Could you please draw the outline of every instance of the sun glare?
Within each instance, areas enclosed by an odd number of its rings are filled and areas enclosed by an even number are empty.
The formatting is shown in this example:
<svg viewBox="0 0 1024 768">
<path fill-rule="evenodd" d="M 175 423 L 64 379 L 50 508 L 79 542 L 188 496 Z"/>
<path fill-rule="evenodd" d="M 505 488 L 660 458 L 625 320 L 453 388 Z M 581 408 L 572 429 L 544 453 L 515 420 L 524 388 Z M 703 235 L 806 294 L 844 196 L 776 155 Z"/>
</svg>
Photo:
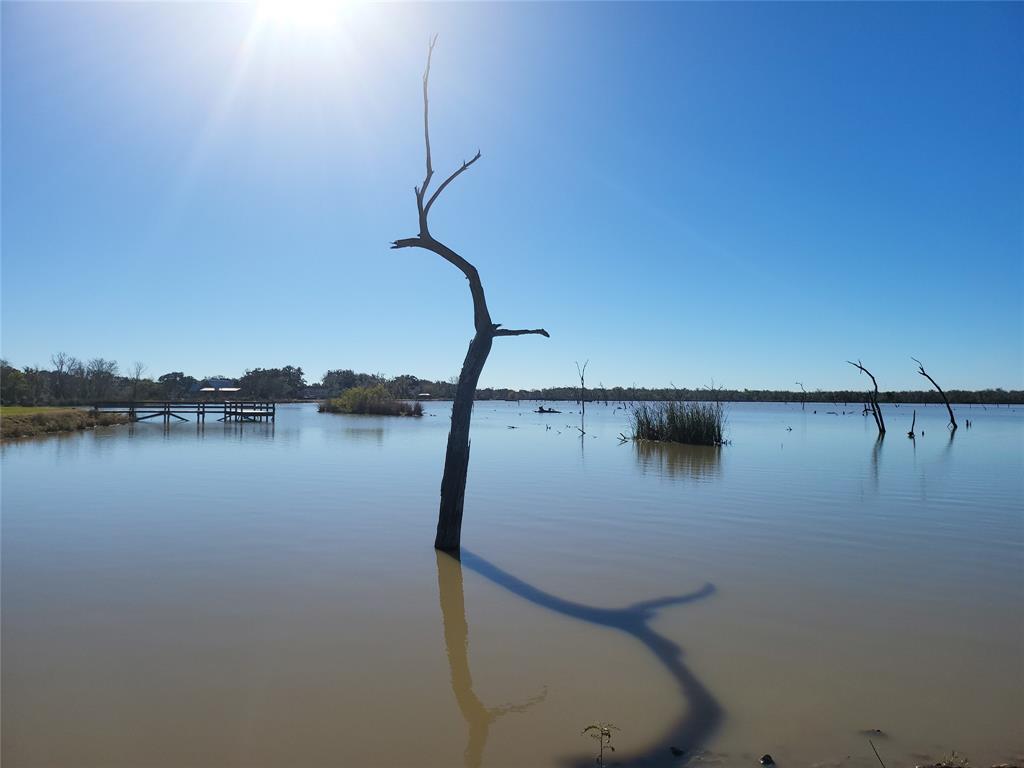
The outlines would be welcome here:
<svg viewBox="0 0 1024 768">
<path fill-rule="evenodd" d="M 324 31 L 334 27 L 340 16 L 343 0 L 264 0 L 259 7 L 259 20 L 262 25 L 284 26 L 306 31 Z"/>
</svg>

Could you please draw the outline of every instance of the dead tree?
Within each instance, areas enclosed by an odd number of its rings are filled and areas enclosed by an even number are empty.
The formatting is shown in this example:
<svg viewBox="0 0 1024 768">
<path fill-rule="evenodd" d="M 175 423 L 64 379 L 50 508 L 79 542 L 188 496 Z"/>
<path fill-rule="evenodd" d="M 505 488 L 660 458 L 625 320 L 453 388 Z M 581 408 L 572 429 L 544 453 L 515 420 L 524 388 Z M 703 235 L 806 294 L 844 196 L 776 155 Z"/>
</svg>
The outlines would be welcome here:
<svg viewBox="0 0 1024 768">
<path fill-rule="evenodd" d="M 884 435 L 886 431 L 884 421 L 878 400 L 879 396 L 879 392 L 877 382 L 873 374 L 864 367 L 859 359 L 856 363 L 847 361 L 850 365 L 858 369 L 865 374 L 871 379 L 873 386 L 873 392 L 868 392 L 870 410 L 875 420 L 880 436 Z"/>
<path fill-rule="evenodd" d="M 545 329 L 506 329 L 491 320 L 481 280 L 477 268 L 448 246 L 433 237 L 428 228 L 428 216 L 431 208 L 448 185 L 482 157 L 479 150 L 470 161 L 465 161 L 427 196 L 433 174 L 429 130 L 429 112 L 428 89 L 432 54 L 437 36 L 429 42 L 427 62 L 422 81 L 426 172 L 422 184 L 414 188 L 418 217 L 419 235 L 394 241 L 391 248 L 420 248 L 433 252 L 459 269 L 468 281 L 473 303 L 475 334 L 470 343 L 458 381 L 452 411 L 451 422 L 440 494 L 440 503 L 435 548 L 457 554 L 460 548 L 461 527 L 470 449 L 469 433 L 474 397 L 479 378 L 492 346 L 495 337 L 535 334 L 549 337 Z"/>
<path fill-rule="evenodd" d="M 586 368 L 589 363 L 588 359 L 581 368 L 577 360 L 576 365 L 580 382 L 580 392 L 579 392 L 581 407 L 581 413 L 585 416 L 585 403 L 586 399 L 585 380 L 585 372 Z"/>
<path fill-rule="evenodd" d="M 137 361 L 133 365 L 131 370 L 132 390 L 132 394 L 131 398 L 133 403 L 138 400 L 137 394 L 140 381 L 148 366 L 141 362 Z"/>
<path fill-rule="evenodd" d="M 925 370 L 922 363 L 915 358 L 911 358 L 914 362 L 918 364 L 918 373 L 929 380 L 942 397 L 948 412 L 950 422 L 947 428 L 951 428 L 952 433 L 956 431 L 958 427 L 953 411 L 947 397 L 944 392 L 930 375 Z"/>
<path fill-rule="evenodd" d="M 805 410 L 806 400 L 806 391 L 802 382 L 797 381 L 796 383 L 801 389 L 802 395 L 801 402 L 802 410 Z"/>
</svg>

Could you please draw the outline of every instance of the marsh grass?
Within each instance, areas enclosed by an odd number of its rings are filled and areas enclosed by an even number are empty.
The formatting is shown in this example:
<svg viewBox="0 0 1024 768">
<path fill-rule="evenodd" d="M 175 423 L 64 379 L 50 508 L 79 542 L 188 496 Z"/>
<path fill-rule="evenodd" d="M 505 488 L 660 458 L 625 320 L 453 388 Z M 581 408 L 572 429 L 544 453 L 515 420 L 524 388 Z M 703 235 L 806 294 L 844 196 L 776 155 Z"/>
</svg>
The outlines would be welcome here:
<svg viewBox="0 0 1024 768">
<path fill-rule="evenodd" d="M 722 402 L 680 401 L 638 403 L 631 406 L 630 417 L 633 439 L 696 445 L 719 446 L 725 443 L 724 434 L 725 414 Z"/>
<path fill-rule="evenodd" d="M 340 396 L 320 404 L 319 408 L 320 412 L 352 414 L 402 416 L 413 416 L 418 417 L 423 415 L 422 405 L 418 402 L 410 402 L 393 398 L 382 384 L 370 387 L 353 387 L 343 392 Z"/>
<path fill-rule="evenodd" d="M 36 436 L 53 433 L 66 432 L 127 423 L 129 420 L 127 414 L 99 413 L 80 409 L 66 408 L 5 407 L 0 412 L 0 436 L 5 439 Z"/>
</svg>

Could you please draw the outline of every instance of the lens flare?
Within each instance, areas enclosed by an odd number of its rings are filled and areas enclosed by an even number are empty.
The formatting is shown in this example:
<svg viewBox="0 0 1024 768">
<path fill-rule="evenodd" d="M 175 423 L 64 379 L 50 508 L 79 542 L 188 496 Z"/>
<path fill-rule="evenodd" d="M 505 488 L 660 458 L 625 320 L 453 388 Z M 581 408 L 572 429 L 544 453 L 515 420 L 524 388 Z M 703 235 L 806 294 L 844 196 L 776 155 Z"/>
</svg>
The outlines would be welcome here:
<svg viewBox="0 0 1024 768">
<path fill-rule="evenodd" d="M 259 7 L 259 17 L 261 24 L 291 27 L 307 31 L 319 31 L 331 29 L 337 24 L 343 3 L 339 0 L 264 0 Z"/>
</svg>

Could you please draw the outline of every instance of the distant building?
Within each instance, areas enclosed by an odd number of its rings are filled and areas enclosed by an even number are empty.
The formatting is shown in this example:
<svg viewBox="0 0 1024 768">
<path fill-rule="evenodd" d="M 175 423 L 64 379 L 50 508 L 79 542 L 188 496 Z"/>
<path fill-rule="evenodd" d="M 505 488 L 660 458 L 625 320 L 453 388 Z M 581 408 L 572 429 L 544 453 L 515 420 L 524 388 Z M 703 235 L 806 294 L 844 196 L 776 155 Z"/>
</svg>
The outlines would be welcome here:
<svg viewBox="0 0 1024 768">
<path fill-rule="evenodd" d="M 194 384 L 191 391 L 203 393 L 219 393 L 230 394 L 238 392 L 241 389 L 235 380 L 224 377 L 210 377 Z"/>
</svg>

